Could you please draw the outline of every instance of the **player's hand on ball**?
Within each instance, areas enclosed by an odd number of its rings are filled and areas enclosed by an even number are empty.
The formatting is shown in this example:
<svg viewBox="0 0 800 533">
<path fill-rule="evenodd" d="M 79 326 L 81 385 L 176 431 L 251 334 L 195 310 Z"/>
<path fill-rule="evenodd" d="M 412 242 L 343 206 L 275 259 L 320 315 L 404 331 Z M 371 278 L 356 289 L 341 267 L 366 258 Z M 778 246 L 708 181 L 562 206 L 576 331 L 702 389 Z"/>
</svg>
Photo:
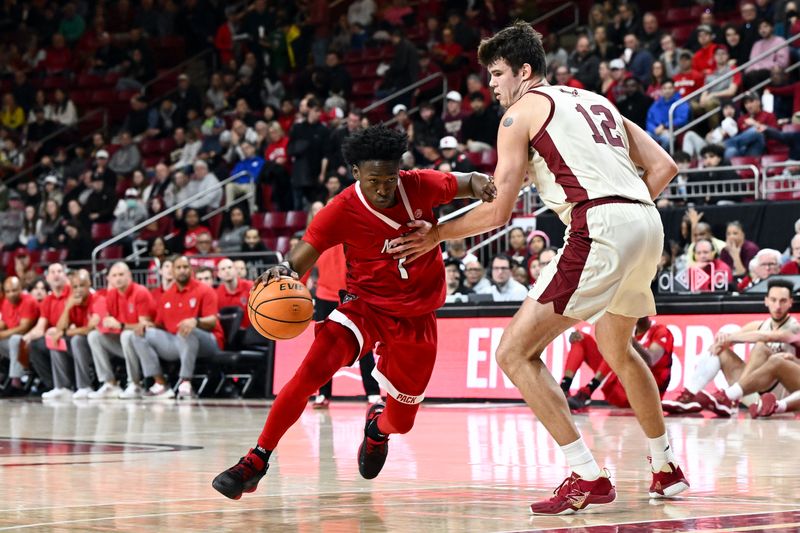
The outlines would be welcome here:
<svg viewBox="0 0 800 533">
<path fill-rule="evenodd" d="M 260 284 L 268 285 L 272 281 L 284 277 L 290 277 L 294 279 L 299 279 L 299 275 L 285 264 L 280 264 L 272 267 L 263 272 L 251 290 L 252 293 Z"/>
<path fill-rule="evenodd" d="M 472 188 L 474 197 L 488 203 L 492 202 L 497 197 L 497 190 L 492 177 L 483 173 L 473 172 L 470 181 Z"/>
<path fill-rule="evenodd" d="M 422 220 L 413 220 L 406 225 L 417 230 L 394 239 L 389 244 L 394 259 L 407 258 L 406 263 L 409 263 L 436 247 L 439 243 L 438 228 L 428 221 Z"/>
</svg>

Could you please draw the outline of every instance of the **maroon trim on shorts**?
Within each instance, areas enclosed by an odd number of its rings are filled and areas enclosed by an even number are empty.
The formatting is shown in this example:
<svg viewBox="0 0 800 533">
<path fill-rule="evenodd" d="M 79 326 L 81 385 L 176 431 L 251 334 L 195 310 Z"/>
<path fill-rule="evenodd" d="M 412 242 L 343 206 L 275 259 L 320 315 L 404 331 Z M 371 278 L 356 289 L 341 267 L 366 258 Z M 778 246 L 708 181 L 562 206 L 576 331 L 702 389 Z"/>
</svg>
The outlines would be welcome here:
<svg viewBox="0 0 800 533">
<path fill-rule="evenodd" d="M 617 196 L 612 196 L 579 202 L 572 208 L 569 236 L 558 263 L 556 273 L 537 301 L 543 304 L 553 302 L 555 312 L 562 316 L 569 301 L 577 288 L 591 248 L 592 240 L 589 233 L 586 215 L 589 209 L 596 206 L 613 203 L 641 203 L 635 200 Z"/>
</svg>

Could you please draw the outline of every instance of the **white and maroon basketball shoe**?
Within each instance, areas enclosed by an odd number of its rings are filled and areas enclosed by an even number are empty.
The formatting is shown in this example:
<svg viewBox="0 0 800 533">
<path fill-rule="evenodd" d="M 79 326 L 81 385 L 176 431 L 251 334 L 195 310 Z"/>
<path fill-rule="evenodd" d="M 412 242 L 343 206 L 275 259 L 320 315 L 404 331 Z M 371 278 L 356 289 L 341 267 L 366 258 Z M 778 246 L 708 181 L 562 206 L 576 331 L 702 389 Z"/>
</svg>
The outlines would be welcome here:
<svg viewBox="0 0 800 533">
<path fill-rule="evenodd" d="M 609 472 L 605 468 L 599 478 L 589 481 L 583 479 L 574 472 L 559 485 L 554 491 L 554 497 L 549 499 L 534 503 L 530 507 L 531 513 L 537 515 L 562 515 L 571 514 L 590 506 L 610 503 L 614 501 L 616 497 L 615 487 L 611 484 Z"/>
</svg>

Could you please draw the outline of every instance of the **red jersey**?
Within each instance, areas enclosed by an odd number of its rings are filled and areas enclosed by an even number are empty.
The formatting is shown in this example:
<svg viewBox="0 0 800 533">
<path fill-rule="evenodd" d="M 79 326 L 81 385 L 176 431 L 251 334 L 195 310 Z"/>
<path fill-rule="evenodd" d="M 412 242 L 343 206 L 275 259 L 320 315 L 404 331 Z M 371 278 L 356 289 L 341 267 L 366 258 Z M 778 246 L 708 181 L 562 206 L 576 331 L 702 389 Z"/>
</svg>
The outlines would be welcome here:
<svg viewBox="0 0 800 533">
<path fill-rule="evenodd" d="M 347 267 L 344 249 L 340 244 L 335 247 L 330 248 L 320 255 L 316 263 L 318 274 L 316 289 L 316 297 L 320 299 L 331 301 L 339 301 L 338 291 L 346 287 Z"/>
<path fill-rule="evenodd" d="M 782 267 L 780 272 L 781 274 L 796 275 L 800 274 L 800 265 L 797 261 L 791 260 Z"/>
<path fill-rule="evenodd" d="M 211 232 L 207 227 L 203 226 L 199 226 L 187 231 L 184 236 L 184 253 L 188 255 L 188 254 L 197 252 L 196 245 L 196 240 L 198 235 L 203 233 L 207 233 L 211 234 Z"/>
<path fill-rule="evenodd" d="M 347 290 L 375 308 L 390 316 L 404 317 L 419 316 L 434 311 L 443 304 L 446 292 L 442 255 L 438 246 L 406 266 L 404 259 L 394 260 L 388 242 L 411 231 L 405 223 L 417 219 L 435 223 L 434 206 L 451 202 L 457 192 L 457 181 L 454 175 L 431 170 L 400 171 L 396 193 L 397 205 L 387 209 L 377 209 L 370 205 L 361 190 L 359 182 L 351 186 L 337 196 L 315 216 L 303 238 L 320 253 L 338 244 L 343 244 L 347 265 Z"/>
<path fill-rule="evenodd" d="M 2 304 L 0 304 L 0 316 L 7 329 L 16 328 L 20 323 L 22 319 L 30 319 L 34 324 L 39 316 L 39 306 L 34 297 L 26 293 L 22 293 L 17 304 L 12 304 L 7 298 L 3 299 Z"/>
<path fill-rule="evenodd" d="M 719 44 L 711 43 L 696 51 L 692 60 L 692 69 L 701 73 L 706 74 L 714 72 L 717 68 L 717 64 L 714 56 Z M 716 89 L 719 90 L 719 85 Z"/>
<path fill-rule="evenodd" d="M 690 70 L 689 72 L 676 74 L 673 79 L 675 90 L 683 97 L 698 89 L 704 85 L 704 76 L 700 73 L 694 70 Z"/>
<path fill-rule="evenodd" d="M 663 378 L 668 376 L 671 372 L 674 338 L 672 334 L 666 326 L 661 324 L 652 323 L 649 329 L 643 335 L 635 335 L 635 339 L 647 350 L 654 343 L 664 348 L 664 354 L 651 368 L 652 373 L 660 384 Z"/>
<path fill-rule="evenodd" d="M 241 329 L 246 329 L 250 324 L 247 308 L 249 293 L 255 282 L 245 279 L 238 279 L 237 286 L 234 292 L 230 292 L 222 282 L 216 289 L 219 308 L 233 306 L 240 307 L 244 312 L 243 318 L 241 324 Z"/>
<path fill-rule="evenodd" d="M 217 296 L 213 289 L 199 282 L 192 278 L 183 289 L 179 289 L 178 284 L 174 283 L 164 294 L 158 306 L 155 323 L 162 325 L 167 332 L 177 334 L 179 322 L 187 318 L 198 318 L 212 315 L 216 316 L 218 312 L 218 303 Z M 223 348 L 224 335 L 218 319 L 212 332 L 215 337 L 220 348 Z"/>
<path fill-rule="evenodd" d="M 57 323 L 63 311 L 67 300 L 71 293 L 71 289 L 70 285 L 65 285 L 60 296 L 57 296 L 55 293 L 51 292 L 44 298 L 40 305 L 41 316 L 47 320 L 47 326 L 54 327 Z"/>
<path fill-rule="evenodd" d="M 82 328 L 87 326 L 96 295 L 89 293 L 81 304 L 73 306 L 69 311 L 69 320 L 68 327 Z"/>
<path fill-rule="evenodd" d="M 155 303 L 149 291 L 143 286 L 134 282 L 131 282 L 124 293 L 114 289 L 108 289 L 106 296 L 106 306 L 108 314 L 124 324 L 137 324 L 140 317 L 153 318 Z"/>
</svg>

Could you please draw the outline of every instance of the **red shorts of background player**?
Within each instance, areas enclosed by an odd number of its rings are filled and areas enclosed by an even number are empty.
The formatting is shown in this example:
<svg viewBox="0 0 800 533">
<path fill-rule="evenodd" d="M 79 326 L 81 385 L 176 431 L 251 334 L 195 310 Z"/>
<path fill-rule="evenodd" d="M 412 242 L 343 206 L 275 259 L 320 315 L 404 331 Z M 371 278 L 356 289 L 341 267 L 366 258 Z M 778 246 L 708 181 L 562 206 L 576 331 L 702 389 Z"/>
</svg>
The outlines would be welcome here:
<svg viewBox="0 0 800 533">
<path fill-rule="evenodd" d="M 572 344 L 568 356 L 565 370 L 576 372 L 584 362 L 596 373 L 600 372 L 606 377 L 602 383 L 601 388 L 606 402 L 614 406 L 622 408 L 630 407 L 626 393 L 616 374 L 612 372 L 610 368 L 603 358 L 592 335 L 583 333 L 583 339 Z M 651 368 L 662 398 L 666 391 L 671 377 L 671 368 L 666 368 L 655 370 Z M 663 355 L 671 357 L 671 353 Z"/>
<path fill-rule="evenodd" d="M 437 348 L 437 329 L 435 312 L 413 317 L 394 317 L 381 313 L 362 300 L 352 295 L 348 295 L 340 306 L 330 314 L 326 320 L 338 323 L 352 332 L 359 343 L 359 352 L 353 362 L 374 348 L 377 364 L 372 375 L 388 394 L 402 404 L 413 405 L 422 402 L 427 385 L 431 377 L 435 361 Z"/>
</svg>

